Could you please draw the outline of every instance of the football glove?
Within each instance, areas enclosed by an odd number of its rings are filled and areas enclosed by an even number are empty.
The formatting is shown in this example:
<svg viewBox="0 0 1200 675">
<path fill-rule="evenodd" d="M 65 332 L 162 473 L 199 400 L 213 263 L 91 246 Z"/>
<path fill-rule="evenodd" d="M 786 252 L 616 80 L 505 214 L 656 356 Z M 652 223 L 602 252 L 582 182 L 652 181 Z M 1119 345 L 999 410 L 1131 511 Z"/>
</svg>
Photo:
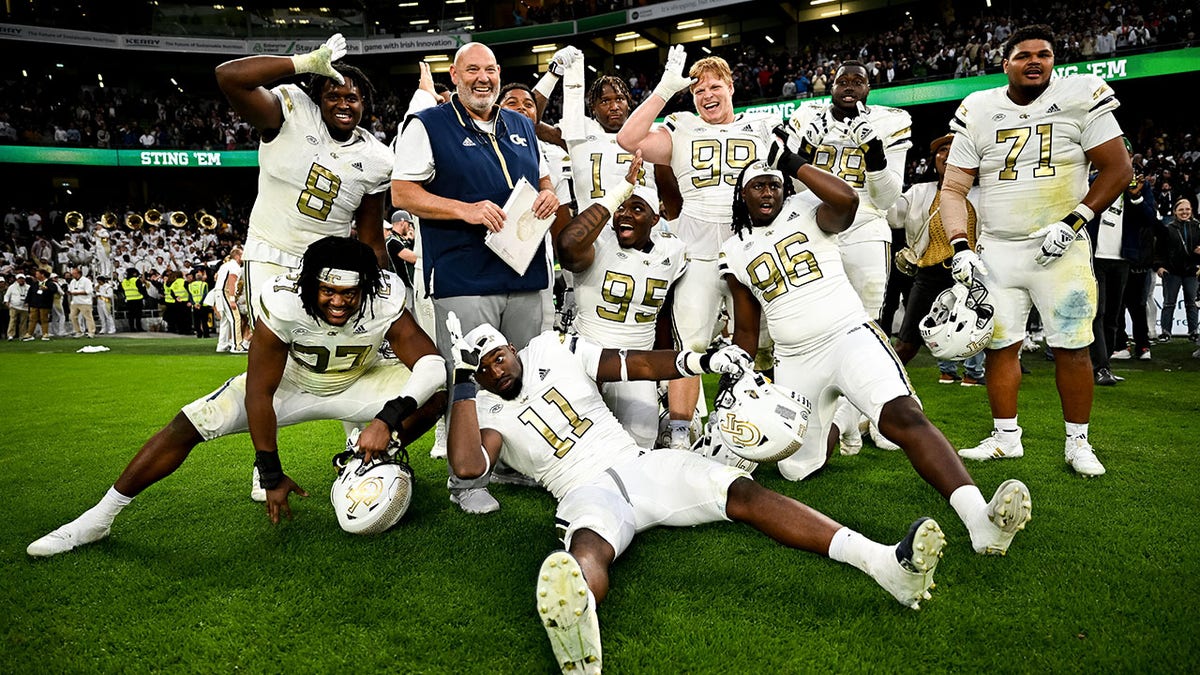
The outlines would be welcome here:
<svg viewBox="0 0 1200 675">
<path fill-rule="evenodd" d="M 952 275 L 956 281 L 962 284 L 970 285 L 975 275 L 985 276 L 989 273 L 979 256 L 970 249 L 965 239 L 959 238 L 951 242 L 955 251 L 952 260 Z"/>
<path fill-rule="evenodd" d="M 866 108 L 860 100 L 857 104 L 858 113 L 856 117 L 850 119 L 847 124 L 847 132 L 852 143 L 859 146 L 864 152 L 864 164 L 867 171 L 879 171 L 886 168 L 886 157 L 884 153 L 882 143 L 866 115 Z"/>
<path fill-rule="evenodd" d="M 796 153 L 807 162 L 811 162 L 818 147 L 822 143 L 830 125 L 828 111 L 825 110 L 814 116 L 803 128 L 792 125 L 792 130 L 799 138 L 799 149 Z"/>
<path fill-rule="evenodd" d="M 1082 228 L 1083 218 L 1072 211 L 1064 220 L 1056 221 L 1028 235 L 1030 239 L 1042 238 L 1042 244 L 1039 252 L 1035 258 L 1035 262 L 1044 267 L 1061 258 L 1078 236 L 1078 232 L 1069 221 L 1077 220 Z"/>
<path fill-rule="evenodd" d="M 678 93 L 689 87 L 692 83 L 692 79 L 683 75 L 683 69 L 686 63 L 686 51 L 683 45 L 675 45 L 669 49 L 662 77 L 652 93 L 658 96 L 665 101 L 669 101 Z"/>
<path fill-rule="evenodd" d="M 567 46 L 555 52 L 548 66 L 548 71 L 553 74 L 559 77 L 563 77 L 566 71 L 576 59 L 582 58 L 583 54 L 578 48 L 571 46 Z"/>
<path fill-rule="evenodd" d="M 896 269 L 907 276 L 915 276 L 918 269 L 918 257 L 913 249 L 906 247 L 898 251 L 894 257 L 894 261 Z"/>
<path fill-rule="evenodd" d="M 291 57 L 296 74 L 312 73 L 329 77 L 334 80 L 340 85 L 345 83 L 344 77 L 332 67 L 332 63 L 344 57 L 346 53 L 346 42 L 342 34 L 338 33 L 330 37 L 327 42 L 316 50 L 305 54 L 295 55 Z"/>
<path fill-rule="evenodd" d="M 464 339 L 460 322 L 456 314 L 452 311 L 447 315 L 446 324 L 452 345 L 451 349 L 455 371 L 455 382 L 461 381 L 460 374 L 468 374 L 473 375 L 478 369 L 481 358 L 480 349 L 470 344 Z"/>
<path fill-rule="evenodd" d="M 801 167 L 808 162 L 811 157 L 807 159 L 799 153 L 800 141 L 789 126 L 781 124 L 772 129 L 773 139 L 768 152 L 767 163 L 771 168 L 780 170 L 786 176 L 794 178 Z"/>
<path fill-rule="evenodd" d="M 703 370 L 708 373 L 723 373 L 736 375 L 753 370 L 754 361 L 752 357 L 739 346 L 732 344 L 722 344 L 718 343 L 707 350 L 700 363 Z"/>
</svg>

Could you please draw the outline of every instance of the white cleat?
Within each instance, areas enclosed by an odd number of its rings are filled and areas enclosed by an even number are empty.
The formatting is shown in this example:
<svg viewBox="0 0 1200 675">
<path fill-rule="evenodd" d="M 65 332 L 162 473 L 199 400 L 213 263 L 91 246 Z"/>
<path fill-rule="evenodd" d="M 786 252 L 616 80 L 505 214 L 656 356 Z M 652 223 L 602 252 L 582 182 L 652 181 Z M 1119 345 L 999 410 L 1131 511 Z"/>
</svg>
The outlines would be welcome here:
<svg viewBox="0 0 1200 675">
<path fill-rule="evenodd" d="M 547 557 L 540 568 L 535 598 L 539 617 L 545 628 L 557 661 L 563 673 L 592 675 L 601 673 L 602 656 L 599 623 L 594 604 L 589 599 L 588 588 L 580 567 L 575 558 L 565 551 L 557 551 Z"/>
<path fill-rule="evenodd" d="M 959 456 L 965 459 L 972 459 L 982 461 L 994 459 L 1017 458 L 1023 456 L 1023 447 L 1021 441 L 1022 431 L 1018 429 L 1015 440 L 1007 441 L 1002 438 L 999 432 L 995 430 L 977 446 L 970 448 L 965 448 L 958 451 Z"/>
<path fill-rule="evenodd" d="M 973 546 L 976 552 L 985 555 L 1005 555 L 1015 534 L 1024 528 L 1031 519 L 1031 497 L 1028 487 L 1020 480 L 1010 479 L 1000 485 L 987 506 L 987 517 L 994 530 L 991 541 Z"/>
<path fill-rule="evenodd" d="M 481 515 L 500 510 L 500 503 L 484 488 L 469 488 L 451 492 L 450 500 L 468 514 Z"/>
<path fill-rule="evenodd" d="M 260 477 L 257 467 L 254 467 L 252 473 L 252 484 L 250 494 L 250 500 L 261 503 L 265 503 L 267 499 L 266 489 L 261 486 Z"/>
<path fill-rule="evenodd" d="M 904 539 L 893 548 L 894 561 L 888 561 L 884 568 L 872 574 L 873 578 L 901 604 L 918 611 L 920 601 L 931 598 L 930 591 L 934 585 L 933 576 L 945 545 L 945 537 L 936 521 L 930 518 L 922 518 L 913 523 Z"/>
<path fill-rule="evenodd" d="M 1092 447 L 1087 440 L 1076 438 L 1067 438 L 1065 446 L 1065 460 L 1071 468 L 1082 476 L 1090 478 L 1104 474 L 1106 470 L 1096 456 Z"/>
<path fill-rule="evenodd" d="M 870 438 L 876 447 L 881 450 L 888 451 L 900 451 L 901 447 L 884 436 L 875 423 L 871 421 L 869 429 Z"/>
<path fill-rule="evenodd" d="M 439 419 L 435 427 L 435 436 L 433 445 L 430 452 L 431 459 L 447 459 L 446 431 L 446 427 L 444 419 Z"/>
<path fill-rule="evenodd" d="M 27 548 L 27 555 L 35 557 L 48 557 L 69 551 L 77 547 L 98 541 L 110 535 L 110 526 L 92 526 L 80 524 L 75 520 L 34 541 Z"/>
</svg>

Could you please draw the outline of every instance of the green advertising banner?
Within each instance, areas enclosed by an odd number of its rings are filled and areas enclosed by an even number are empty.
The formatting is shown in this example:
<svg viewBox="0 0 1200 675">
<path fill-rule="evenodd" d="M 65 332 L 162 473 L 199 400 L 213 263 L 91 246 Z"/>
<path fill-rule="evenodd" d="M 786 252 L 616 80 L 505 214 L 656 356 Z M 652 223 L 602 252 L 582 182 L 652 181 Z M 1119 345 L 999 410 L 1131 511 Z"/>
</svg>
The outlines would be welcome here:
<svg viewBox="0 0 1200 675">
<path fill-rule="evenodd" d="M 141 167 L 201 168 L 226 167 L 257 167 L 257 151 L 133 150 L 86 149 L 36 146 L 0 146 L 0 163 Z"/>
</svg>

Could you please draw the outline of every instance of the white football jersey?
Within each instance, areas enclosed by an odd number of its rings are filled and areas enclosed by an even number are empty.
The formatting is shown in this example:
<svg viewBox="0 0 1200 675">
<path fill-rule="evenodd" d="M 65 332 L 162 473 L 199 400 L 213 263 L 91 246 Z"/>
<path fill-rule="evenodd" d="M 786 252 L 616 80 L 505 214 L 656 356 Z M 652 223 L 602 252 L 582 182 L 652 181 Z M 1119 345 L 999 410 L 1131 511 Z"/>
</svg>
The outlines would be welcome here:
<svg viewBox="0 0 1200 675">
<path fill-rule="evenodd" d="M 1088 163 L 1085 152 L 1122 134 L 1113 112 L 1120 105 L 1111 88 L 1099 76 L 1085 75 L 1054 76 L 1045 91 L 1031 103 L 1022 107 L 1008 99 L 1006 86 L 972 93 L 960 105 L 949 126 L 956 134 L 946 163 L 966 169 L 977 169 L 981 190 L 978 205 L 982 236 L 1012 240 L 1025 240 L 1033 231 L 1067 216 L 1088 192 Z"/>
<path fill-rule="evenodd" d="M 588 483 L 608 468 L 639 455 L 641 450 L 623 428 L 603 401 L 594 381 L 602 347 L 581 337 L 545 332 L 534 338 L 520 353 L 523 369 L 522 391 L 511 401 L 481 389 L 475 401 L 480 429 L 493 428 L 503 436 L 501 458 L 511 467 L 536 480 L 559 499 L 574 487 Z"/>
<path fill-rule="evenodd" d="M 683 273 L 687 264 L 685 247 L 679 239 L 668 233 L 651 231 L 651 252 L 621 248 L 611 230 L 605 229 L 593 244 L 595 255 L 592 264 L 587 270 L 573 274 L 577 311 L 575 326 L 578 333 L 607 348 L 653 349 L 656 320 L 669 288 Z"/>
<path fill-rule="evenodd" d="M 750 290 L 761 306 L 778 356 L 798 356 L 828 340 L 828 336 L 870 321 L 859 297 L 846 277 L 836 235 L 821 231 L 816 221 L 817 203 L 808 195 L 794 195 L 785 202 L 779 215 L 770 225 L 755 227 L 727 240 L 720 252 L 720 274 L 731 275 Z"/>
<path fill-rule="evenodd" d="M 228 279 L 232 275 L 238 279 L 239 288 L 242 285 L 240 281 L 243 275 L 243 266 L 236 260 L 231 258 L 222 264 L 215 275 L 214 282 L 214 287 L 224 294 L 224 289 Z"/>
<path fill-rule="evenodd" d="M 363 128 L 356 128 L 347 143 L 336 142 L 329 134 L 318 106 L 296 85 L 281 85 L 271 90 L 281 103 L 284 121 L 276 138 L 260 144 L 258 195 L 251 211 L 245 254 L 247 260 L 269 262 L 295 268 L 309 245 L 324 236 L 349 236 L 354 214 L 365 196 L 389 190 L 393 157 L 390 150 Z"/>
<path fill-rule="evenodd" d="M 672 134 L 672 166 L 682 199 L 682 214 L 707 223 L 715 223 L 726 227 L 716 241 L 717 245 L 729 236 L 728 225 L 732 219 L 733 192 L 739 174 L 743 168 L 758 159 L 766 159 L 771 141 L 771 130 L 781 122 L 774 113 L 743 113 L 736 115 L 732 123 L 710 126 L 693 113 L 681 112 L 667 116 L 663 126 Z M 706 234 L 711 237 L 712 233 L 693 233 L 680 231 L 679 235 L 690 245 Z"/>
<path fill-rule="evenodd" d="M 850 139 L 847 123 L 834 121 L 831 114 L 831 126 L 815 153 L 811 164 L 843 179 L 854 188 L 859 198 L 859 205 L 854 224 L 840 235 L 841 243 L 856 243 L 862 241 L 892 241 L 886 221 L 887 211 L 893 204 L 876 204 L 868 191 L 864 152 Z M 911 146 L 911 116 L 905 110 L 872 104 L 865 113 L 882 144 L 887 160 L 887 169 L 895 174 L 903 184 L 906 155 Z M 807 102 L 796 108 L 789 123 L 800 134 L 815 115 L 831 108 L 827 102 Z M 808 189 L 796 181 L 798 191 Z"/>
<path fill-rule="evenodd" d="M 590 118 L 586 118 L 584 124 L 585 137 L 579 140 L 567 140 L 577 209 L 578 214 L 600 199 L 614 186 L 624 181 L 635 154 L 622 149 L 616 142 L 616 133 L 606 133 L 599 123 Z M 654 174 L 654 166 L 648 162 L 644 162 L 638 176 L 638 183 L 657 191 Z M 654 209 L 658 209 L 658 204 L 653 204 Z"/>
<path fill-rule="evenodd" d="M 282 378 L 306 392 L 320 396 L 328 396 L 342 392 L 368 371 L 379 358 L 379 348 L 388 329 L 404 312 L 405 293 L 403 281 L 391 271 L 382 271 L 384 285 L 372 302 L 364 304 L 359 314 L 342 326 L 334 326 L 307 315 L 301 301 L 297 274 L 282 275 L 272 278 L 260 297 L 255 314 L 279 340 L 288 344 L 289 356 Z"/>
</svg>

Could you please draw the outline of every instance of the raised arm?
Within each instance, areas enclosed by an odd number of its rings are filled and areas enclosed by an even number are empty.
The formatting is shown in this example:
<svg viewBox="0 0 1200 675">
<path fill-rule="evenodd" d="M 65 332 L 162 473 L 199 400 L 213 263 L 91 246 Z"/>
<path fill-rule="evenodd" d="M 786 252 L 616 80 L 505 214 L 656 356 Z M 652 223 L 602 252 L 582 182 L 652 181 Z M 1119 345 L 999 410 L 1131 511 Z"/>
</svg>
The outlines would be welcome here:
<svg viewBox="0 0 1200 675">
<path fill-rule="evenodd" d="M 592 265 L 595 253 L 594 244 L 598 236 L 619 206 L 629 199 L 642 166 L 641 154 L 638 150 L 630 163 L 630 167 L 620 188 L 611 190 L 601 199 L 594 203 L 570 221 L 555 239 L 555 247 L 561 267 L 574 273 L 585 271 Z"/>
<path fill-rule="evenodd" d="M 645 160 L 655 164 L 669 164 L 672 151 L 671 133 L 662 127 L 651 132 L 651 126 L 671 98 L 692 84 L 692 79 L 683 75 L 683 69 L 686 62 L 686 51 L 682 45 L 676 45 L 669 50 L 662 78 L 651 95 L 633 112 L 617 135 L 617 142 L 623 148 L 629 151 L 641 150 Z"/>
<path fill-rule="evenodd" d="M 259 131 L 271 131 L 279 129 L 283 121 L 282 103 L 264 86 L 286 77 L 303 73 L 317 73 L 331 77 L 341 83 L 344 79 L 332 67 L 332 63 L 346 54 L 345 41 L 341 34 L 335 34 L 324 45 L 312 52 L 288 57 L 263 55 L 247 57 L 226 62 L 218 65 L 215 72 L 218 85 L 236 111 Z"/>
</svg>

